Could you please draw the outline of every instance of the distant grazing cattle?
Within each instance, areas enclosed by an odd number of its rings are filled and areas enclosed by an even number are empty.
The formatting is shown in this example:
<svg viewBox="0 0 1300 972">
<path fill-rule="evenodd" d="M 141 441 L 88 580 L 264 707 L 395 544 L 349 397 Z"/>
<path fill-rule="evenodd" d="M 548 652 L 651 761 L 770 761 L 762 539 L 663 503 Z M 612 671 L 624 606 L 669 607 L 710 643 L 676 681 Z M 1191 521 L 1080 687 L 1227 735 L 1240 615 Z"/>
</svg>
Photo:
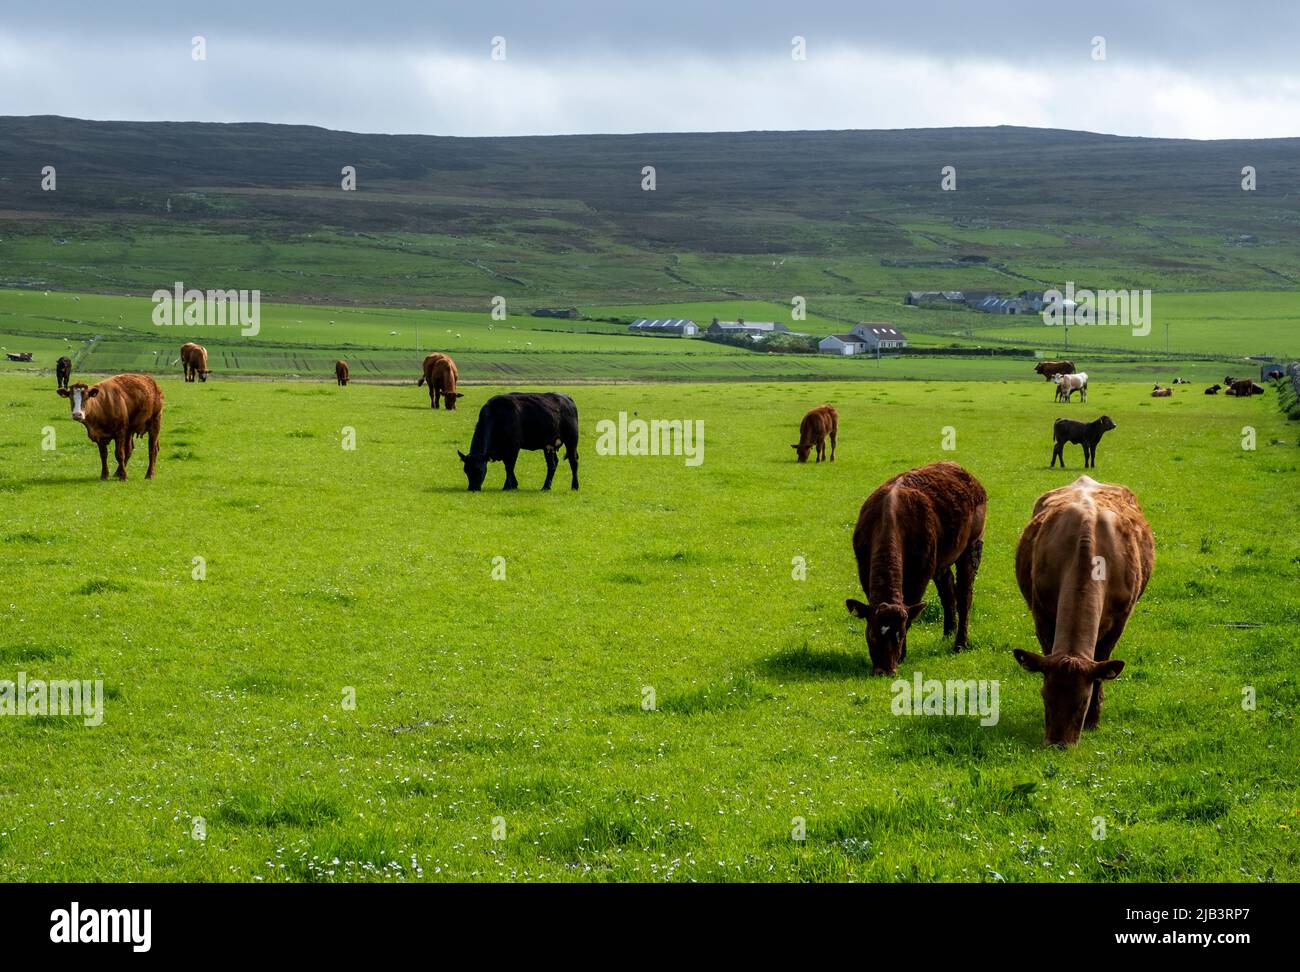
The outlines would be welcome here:
<svg viewBox="0 0 1300 972">
<path fill-rule="evenodd" d="M 1151 397 L 1172 397 L 1172 389 L 1167 387 L 1162 387 L 1158 383 L 1152 388 Z"/>
<path fill-rule="evenodd" d="M 447 410 L 455 410 L 457 400 L 464 396 L 457 391 L 458 373 L 455 363 L 448 355 L 434 352 L 426 356 L 423 363 L 423 373 L 416 386 L 427 384 L 432 408 L 439 409 L 439 397 L 445 399 Z"/>
<path fill-rule="evenodd" d="M 921 599 L 933 579 L 944 610 L 944 636 L 955 633 L 954 651 L 968 648 L 968 625 L 975 579 L 981 559 L 988 497 L 980 483 L 962 467 L 952 462 L 940 462 L 899 474 L 878 487 L 863 504 L 852 539 L 860 583 L 869 603 L 847 598 L 846 607 L 851 614 L 866 621 L 866 639 L 875 674 L 893 674 L 905 656 L 907 630 L 927 604 Z M 952 566 L 956 566 L 955 591 Z"/>
<path fill-rule="evenodd" d="M 207 367 L 208 357 L 206 349 L 197 343 L 189 342 L 181 346 L 181 359 L 184 369 L 184 381 L 192 382 L 197 378 L 204 383 L 211 372 Z"/>
<path fill-rule="evenodd" d="M 58 388 L 67 388 L 69 384 L 72 368 L 72 362 L 70 358 L 64 356 L 59 358 L 56 364 L 56 379 Z"/>
<path fill-rule="evenodd" d="M 1177 377 L 1173 380 L 1172 384 L 1176 385 L 1185 384 L 1191 384 L 1190 380 L 1181 377 Z"/>
<path fill-rule="evenodd" d="M 133 452 L 133 436 L 149 435 L 149 463 L 146 479 L 154 478 L 164 402 L 163 393 L 153 377 L 137 374 L 122 374 L 89 386 L 80 382 L 58 390 L 58 395 L 71 399 L 71 417 L 84 425 L 89 439 L 98 445 L 101 458 L 101 480 L 108 479 L 107 444 L 114 442 L 117 465 L 115 476 L 123 480 L 127 479 L 126 466 Z"/>
<path fill-rule="evenodd" d="M 1237 397 L 1248 397 L 1252 395 L 1260 394 L 1264 394 L 1264 388 L 1249 379 L 1236 379 L 1231 382 L 1229 387 L 1226 392 L 1227 395 Z"/>
<path fill-rule="evenodd" d="M 1104 433 L 1117 427 L 1108 415 L 1104 415 L 1091 423 L 1085 423 L 1060 417 L 1055 421 L 1053 429 L 1054 439 L 1054 449 L 1051 464 L 1054 467 L 1058 459 L 1064 469 L 1063 446 L 1068 443 L 1079 444 L 1083 447 L 1085 468 L 1095 467 L 1096 448 Z"/>
<path fill-rule="evenodd" d="M 1045 380 L 1052 380 L 1053 376 L 1075 373 L 1074 362 L 1067 360 L 1058 360 L 1056 361 L 1040 361 L 1035 368 L 1035 372 L 1044 376 Z"/>
<path fill-rule="evenodd" d="M 349 367 L 345 360 L 336 360 L 335 367 L 336 380 L 338 385 L 345 386 L 349 383 L 350 378 Z"/>
<path fill-rule="evenodd" d="M 1205 389 L 1204 394 L 1209 395 L 1217 395 L 1222 387 L 1220 384 L 1215 384 Z"/>
<path fill-rule="evenodd" d="M 1080 393 L 1081 402 L 1087 402 L 1088 374 L 1080 372 L 1075 374 L 1055 375 L 1052 380 L 1057 384 L 1056 392 L 1058 400 L 1069 402 L 1071 396 L 1076 392 Z"/>
<path fill-rule="evenodd" d="M 1133 493 L 1125 486 L 1101 484 L 1084 475 L 1070 485 L 1042 494 L 1020 539 L 1015 562 L 1018 585 L 1034 619 L 1037 639 L 1045 654 L 1016 649 L 1013 656 L 1024 669 L 1044 675 L 1045 741 L 1048 745 L 1071 746 L 1077 744 L 1082 730 L 1098 726 L 1103 702 L 1102 681 L 1117 678 L 1125 662 L 1109 658 L 1150 578 L 1154 563 L 1154 537 Z"/>
<path fill-rule="evenodd" d="M 799 463 L 805 463 L 814 446 L 816 450 L 816 461 L 821 463 L 826 453 L 825 443 L 828 436 L 830 441 L 830 461 L 834 461 L 838 426 L 838 414 L 835 408 L 829 405 L 821 405 L 808 411 L 801 422 L 799 442 L 791 446 L 796 450 Z"/>
<path fill-rule="evenodd" d="M 469 491 L 480 491 L 490 461 L 503 461 L 506 471 L 504 490 L 518 489 L 514 468 L 520 450 L 543 450 L 547 468 L 543 490 L 549 490 L 559 461 L 558 448 L 563 444 L 572 473 L 571 488 L 578 489 L 578 414 L 573 398 L 557 393 L 510 393 L 491 397 L 481 408 L 468 454 L 458 452 L 466 473 Z"/>
</svg>

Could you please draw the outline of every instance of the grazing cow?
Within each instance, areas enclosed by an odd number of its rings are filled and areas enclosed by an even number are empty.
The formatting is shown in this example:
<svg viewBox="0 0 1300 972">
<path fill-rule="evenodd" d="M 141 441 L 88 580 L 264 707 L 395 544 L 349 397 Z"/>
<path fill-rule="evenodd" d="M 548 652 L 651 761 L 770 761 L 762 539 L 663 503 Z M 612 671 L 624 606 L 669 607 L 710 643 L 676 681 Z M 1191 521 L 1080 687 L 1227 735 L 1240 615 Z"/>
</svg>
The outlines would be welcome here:
<svg viewBox="0 0 1300 972">
<path fill-rule="evenodd" d="M 490 461 L 503 461 L 506 471 L 504 490 L 518 489 L 514 469 L 520 450 L 543 450 L 547 468 L 543 490 L 549 490 L 559 462 L 558 447 L 563 444 L 572 473 L 571 489 L 578 490 L 578 416 L 575 402 L 567 395 L 556 393 L 509 393 L 491 397 L 481 408 L 468 454 L 458 452 L 468 480 L 468 491 L 480 491 Z"/>
<path fill-rule="evenodd" d="M 1222 387 L 1220 384 L 1215 384 L 1205 389 L 1204 394 L 1209 395 L 1217 395 Z"/>
<path fill-rule="evenodd" d="M 1052 380 L 1054 376 L 1075 373 L 1074 362 L 1067 360 L 1058 360 L 1056 361 L 1040 361 L 1035 368 L 1035 372 L 1044 376 L 1045 380 Z"/>
<path fill-rule="evenodd" d="M 1079 444 L 1083 447 L 1085 468 L 1095 467 L 1096 448 L 1104 433 L 1117 427 L 1108 415 L 1104 415 L 1091 423 L 1085 423 L 1060 417 L 1055 421 L 1053 429 L 1054 439 L 1054 449 L 1051 464 L 1053 468 L 1058 460 L 1064 469 L 1063 447 L 1066 443 Z"/>
<path fill-rule="evenodd" d="M 861 585 L 869 603 L 846 599 L 848 612 L 866 621 L 866 639 L 875 674 L 894 674 L 906 654 L 906 631 L 927 604 L 921 599 L 933 579 L 943 607 L 945 637 L 955 631 L 954 652 L 968 648 L 968 624 L 973 595 L 973 586 L 981 558 L 988 497 L 980 483 L 967 471 L 953 462 L 939 462 L 896 475 L 876 489 L 862 506 L 852 540 Z M 952 567 L 956 566 L 955 591 Z"/>
<path fill-rule="evenodd" d="M 69 384 L 72 368 L 72 362 L 70 358 L 63 356 L 58 359 L 56 363 L 56 379 L 58 388 L 67 388 Z"/>
<path fill-rule="evenodd" d="M 826 454 L 825 442 L 828 436 L 830 441 L 830 461 L 834 461 L 838 427 L 838 414 L 835 408 L 829 405 L 822 405 L 809 410 L 801 421 L 799 442 L 793 445 L 800 463 L 806 462 L 810 452 L 815 445 L 817 462 L 821 462 Z"/>
<path fill-rule="evenodd" d="M 1172 389 L 1167 387 L 1162 387 L 1157 383 L 1154 387 L 1150 397 L 1172 397 Z"/>
<path fill-rule="evenodd" d="M 1068 403 L 1072 395 L 1077 391 L 1081 396 L 1081 402 L 1087 403 L 1088 376 L 1085 372 L 1065 375 L 1055 375 L 1052 380 L 1057 384 L 1056 395 L 1057 399 Z"/>
<path fill-rule="evenodd" d="M 153 378 L 139 374 L 122 374 L 89 386 L 80 382 L 58 390 L 58 395 L 71 399 L 71 417 L 84 425 L 89 439 L 98 445 L 101 458 L 101 480 L 108 480 L 107 446 L 110 441 L 114 443 L 117 466 L 115 476 L 124 481 L 127 477 L 126 466 L 133 452 L 133 436 L 149 435 L 149 462 L 146 479 L 154 478 L 164 402 L 163 392 Z"/>
<path fill-rule="evenodd" d="M 1226 392 L 1227 395 L 1238 397 L 1248 397 L 1252 395 L 1260 394 L 1264 394 L 1264 388 L 1249 379 L 1239 379 L 1231 382 L 1229 387 Z"/>
<path fill-rule="evenodd" d="M 464 396 L 457 391 L 458 373 L 455 363 L 448 355 L 434 352 L 424 358 L 422 376 L 417 382 L 417 387 L 427 384 L 432 408 L 439 409 L 439 397 L 445 399 L 447 410 L 455 410 L 457 399 Z"/>
<path fill-rule="evenodd" d="M 350 378 L 349 367 L 346 361 L 340 359 L 335 362 L 335 371 L 337 384 L 341 386 L 346 386 L 349 382 Z"/>
<path fill-rule="evenodd" d="M 1047 745 L 1070 746 L 1077 744 L 1082 730 L 1098 726 L 1103 702 L 1102 681 L 1117 678 L 1125 662 L 1109 658 L 1150 578 L 1154 563 L 1154 537 L 1133 493 L 1125 486 L 1101 484 L 1084 475 L 1071 484 L 1041 495 L 1016 550 L 1016 575 L 1020 590 L 1033 615 L 1037 639 L 1045 654 L 1016 649 L 1013 656 L 1024 669 L 1044 675 L 1045 741 Z"/>
<path fill-rule="evenodd" d="M 204 383 L 211 372 L 207 366 L 208 357 L 206 349 L 197 343 L 189 342 L 181 346 L 181 359 L 184 369 L 184 381 L 192 382 L 197 378 Z"/>
</svg>

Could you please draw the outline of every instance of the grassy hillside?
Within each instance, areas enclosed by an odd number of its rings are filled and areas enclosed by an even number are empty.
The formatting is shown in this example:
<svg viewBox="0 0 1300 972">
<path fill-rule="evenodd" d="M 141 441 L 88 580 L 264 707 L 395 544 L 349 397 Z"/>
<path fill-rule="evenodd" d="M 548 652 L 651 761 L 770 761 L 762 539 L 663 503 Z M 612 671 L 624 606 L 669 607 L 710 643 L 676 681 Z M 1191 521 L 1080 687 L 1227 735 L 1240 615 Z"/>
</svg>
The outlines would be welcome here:
<svg viewBox="0 0 1300 972">
<path fill-rule="evenodd" d="M 524 454 L 520 493 L 502 494 L 496 465 L 484 493 L 468 495 L 454 449 L 467 446 L 482 386 L 457 413 L 433 412 L 415 387 L 164 382 L 167 406 L 158 478 L 144 482 L 138 452 L 128 483 L 99 483 L 97 454 L 42 378 L 0 373 L 0 550 L 0 677 L 103 678 L 108 700 L 102 726 L 71 718 L 0 718 L 0 871 L 10 880 L 642 880 L 1293 881 L 1300 877 L 1294 794 L 1300 755 L 1293 636 L 1300 622 L 1300 538 L 1287 528 L 1300 514 L 1295 435 L 1272 399 L 1208 399 L 1196 390 L 1153 402 L 1142 385 L 1098 384 L 1089 406 L 1053 406 L 1041 383 L 854 383 L 573 387 L 582 420 L 582 490 L 540 494 L 541 457 Z M 1129 665 L 1108 690 L 1101 729 L 1071 751 L 1043 750 L 1040 681 L 1016 667 L 1010 651 L 1035 642 L 1012 572 L 1013 548 L 1037 495 L 1081 474 L 1076 447 L 1065 470 L 1047 468 L 1053 417 L 1107 414 L 1119 425 L 1101 444 L 1097 476 L 1135 489 L 1158 538 L 1156 573 L 1115 654 Z M 858 591 L 849 537 L 862 498 L 892 472 L 935 459 L 957 459 L 982 479 L 992 497 L 968 654 L 951 655 L 933 606 L 913 629 L 902 677 L 998 679 L 1001 718 L 987 728 L 966 717 L 895 717 L 889 680 L 870 678 L 861 628 L 842 608 Z M 596 454 L 596 421 L 619 414 L 704 421 L 704 462 Z M 842 413 L 836 463 L 796 465 L 789 447 L 805 407 L 827 399 Z M 1257 429 L 1257 449 L 1242 450 L 1243 425 Z M 956 430 L 956 451 L 940 449 L 944 426 Z M 44 426 L 56 429 L 57 449 L 43 451 Z M 806 580 L 792 578 L 794 557 L 806 558 Z M 340 448 L 345 426 L 356 431 L 356 449 Z M 1257 708 L 1242 709 L 1243 686 L 1255 690 Z"/>
</svg>

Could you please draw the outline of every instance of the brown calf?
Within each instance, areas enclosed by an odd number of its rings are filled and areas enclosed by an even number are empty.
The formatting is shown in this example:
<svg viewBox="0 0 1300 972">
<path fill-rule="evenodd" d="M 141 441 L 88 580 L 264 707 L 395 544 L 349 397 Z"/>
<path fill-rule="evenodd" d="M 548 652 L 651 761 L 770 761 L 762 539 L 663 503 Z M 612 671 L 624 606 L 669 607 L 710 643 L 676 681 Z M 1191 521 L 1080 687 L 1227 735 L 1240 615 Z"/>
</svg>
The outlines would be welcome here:
<svg viewBox="0 0 1300 972">
<path fill-rule="evenodd" d="M 800 463 L 806 462 L 810 452 L 815 445 L 817 457 L 816 461 L 821 463 L 826 453 L 825 443 L 828 436 L 831 444 L 830 461 L 834 461 L 838 427 L 838 414 L 835 408 L 829 405 L 822 405 L 809 410 L 801 421 L 799 442 L 793 445 Z"/>
<path fill-rule="evenodd" d="M 1013 656 L 1024 669 L 1044 674 L 1045 742 L 1049 745 L 1071 746 L 1077 744 L 1082 730 L 1098 726 L 1103 702 L 1102 681 L 1116 678 L 1126 663 L 1109 658 L 1148 582 L 1154 566 L 1154 537 L 1133 493 L 1125 486 L 1101 484 L 1084 475 L 1070 485 L 1043 494 L 1036 503 L 1031 520 L 1023 532 L 1016 553 L 1016 579 L 1034 618 L 1036 634 L 1044 655 L 1016 649 Z"/>
<path fill-rule="evenodd" d="M 427 384 L 432 408 L 437 409 L 439 405 L 439 397 L 445 399 L 447 410 L 455 410 L 457 399 L 464 396 L 457 391 L 458 373 L 455 363 L 448 355 L 434 352 L 426 356 L 423 363 L 423 375 L 417 382 L 417 386 Z"/>
<path fill-rule="evenodd" d="M 1151 397 L 1172 397 L 1172 389 L 1168 387 L 1163 387 L 1156 383 L 1151 393 Z"/>
<path fill-rule="evenodd" d="M 336 360 L 335 367 L 336 380 L 339 386 L 346 386 L 350 380 L 348 363 L 345 360 Z"/>
<path fill-rule="evenodd" d="M 1071 374 L 1075 372 L 1074 362 L 1067 360 L 1058 360 L 1054 361 L 1040 361 L 1035 368 L 1035 372 L 1044 376 L 1045 380 L 1050 380 L 1056 375 Z"/>
<path fill-rule="evenodd" d="M 893 674 L 905 656 L 907 630 L 926 605 L 921 598 L 932 579 L 937 586 L 944 613 L 944 636 L 955 633 L 954 651 L 968 647 L 968 623 L 973 595 L 973 586 L 981 558 L 988 496 L 975 477 L 953 462 L 939 462 L 903 473 L 882 484 L 863 504 L 852 539 L 860 581 L 869 603 L 846 599 L 848 612 L 866 621 L 866 637 L 874 674 Z M 956 566 L 955 591 L 952 568 Z"/>
<path fill-rule="evenodd" d="M 211 372 L 207 366 L 207 350 L 197 343 L 189 342 L 181 346 L 181 359 L 184 369 L 184 381 L 193 382 L 196 376 L 200 381 L 205 382 L 207 377 Z"/>
<path fill-rule="evenodd" d="M 101 480 L 108 479 L 107 445 L 114 442 L 117 465 L 115 476 L 124 481 L 127 477 L 126 466 L 133 452 L 133 436 L 149 435 L 149 463 L 146 479 L 154 478 L 164 402 L 162 390 L 151 377 L 139 374 L 124 374 L 109 378 L 90 387 L 80 382 L 58 390 L 58 395 L 71 399 L 71 417 L 84 425 L 89 439 L 98 445 L 101 458 Z"/>
</svg>

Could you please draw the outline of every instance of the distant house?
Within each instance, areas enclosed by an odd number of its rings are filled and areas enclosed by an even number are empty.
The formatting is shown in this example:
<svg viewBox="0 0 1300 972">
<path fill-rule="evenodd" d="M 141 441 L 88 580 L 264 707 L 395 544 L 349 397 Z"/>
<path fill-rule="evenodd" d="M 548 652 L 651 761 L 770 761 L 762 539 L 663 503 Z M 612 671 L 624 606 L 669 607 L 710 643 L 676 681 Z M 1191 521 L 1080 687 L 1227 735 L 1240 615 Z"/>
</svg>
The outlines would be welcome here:
<svg viewBox="0 0 1300 972">
<path fill-rule="evenodd" d="M 628 326 L 630 333 L 637 334 L 664 335 L 682 337 L 690 337 L 698 333 L 698 328 L 694 321 L 689 319 L 638 319 Z"/>
<path fill-rule="evenodd" d="M 909 291 L 905 296 L 905 304 L 916 306 L 928 303 L 937 303 L 960 304 L 965 302 L 967 296 L 961 291 Z"/>
<path fill-rule="evenodd" d="M 999 292 L 994 290 L 963 290 L 964 298 L 964 302 L 969 306 L 973 306 L 990 297 L 996 297 L 1000 296 Z"/>
<path fill-rule="evenodd" d="M 753 338 L 765 337 L 775 334 L 787 334 L 792 333 L 788 327 L 778 322 L 758 322 L 741 319 L 734 321 L 721 321 L 715 318 L 706 331 L 707 335 L 715 336 L 729 334 L 745 334 Z"/>
<path fill-rule="evenodd" d="M 1045 305 L 1045 296 L 1043 291 L 1024 290 L 1018 296 L 1021 301 L 1025 306 L 1027 312 L 1036 313 L 1040 313 L 1043 309 Z"/>
<path fill-rule="evenodd" d="M 578 308 L 559 309 L 537 308 L 530 313 L 536 317 L 570 319 L 578 319 L 582 316 Z"/>
<path fill-rule="evenodd" d="M 857 334 L 845 334 L 831 335 L 821 340 L 818 345 L 819 352 L 846 355 L 867 353 L 868 347 L 867 342 Z"/>
<path fill-rule="evenodd" d="M 897 350 L 908 346 L 908 341 L 904 334 L 888 323 L 876 322 L 863 322 L 855 326 L 850 333 L 864 342 L 866 353 L 875 353 L 880 351 Z"/>
<path fill-rule="evenodd" d="M 1017 297 L 986 297 L 974 306 L 976 310 L 987 313 L 1013 315 L 1030 313 L 1026 303 Z"/>
</svg>

